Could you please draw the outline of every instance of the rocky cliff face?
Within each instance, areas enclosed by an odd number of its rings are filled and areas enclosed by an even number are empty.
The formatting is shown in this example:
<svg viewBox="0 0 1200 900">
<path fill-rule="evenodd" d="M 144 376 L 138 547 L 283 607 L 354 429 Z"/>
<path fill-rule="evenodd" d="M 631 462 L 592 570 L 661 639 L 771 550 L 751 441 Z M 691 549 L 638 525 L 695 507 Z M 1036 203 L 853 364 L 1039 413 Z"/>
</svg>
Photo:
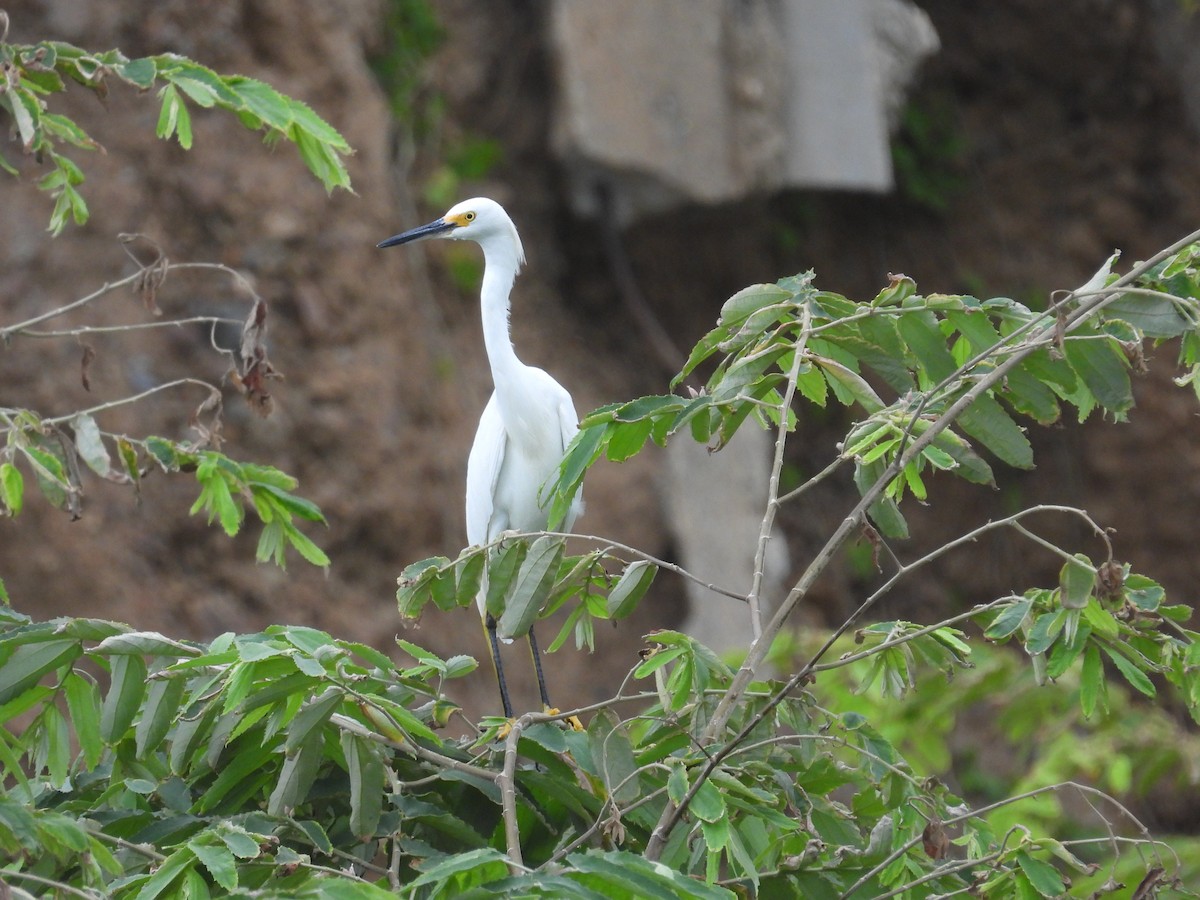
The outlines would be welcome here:
<svg viewBox="0 0 1200 900">
<path fill-rule="evenodd" d="M 374 243 L 437 212 L 412 201 L 447 145 L 426 137 L 411 157 L 366 60 L 381 43 L 385 3 L 261 0 L 73 3 L 7 3 L 15 41 L 55 38 L 140 55 L 175 49 L 219 70 L 253 75 L 307 102 L 343 132 L 358 152 L 349 163 L 357 194 L 325 195 L 288 147 L 267 148 L 225 115 L 197 113 L 192 152 L 153 139 L 156 103 L 117 89 L 104 104 L 75 91 L 68 107 L 108 151 L 86 159 L 91 223 L 53 240 L 43 233 L 49 205 L 29 180 L 0 188 L 0 313 L 6 322 L 71 300 L 131 271 L 115 235 L 138 231 L 153 237 L 173 260 L 217 260 L 246 272 L 269 304 L 271 360 L 282 373 L 273 417 L 260 421 L 229 392 L 224 433 L 231 455 L 273 463 L 301 478 L 301 492 L 321 505 L 332 526 L 317 537 L 335 561 L 327 578 L 295 561 L 285 573 L 253 563 L 253 532 L 232 541 L 187 515 L 193 486 L 152 476 L 136 505 L 128 489 L 88 481 L 83 518 L 75 523 L 35 499 L 17 521 L 0 522 L 0 571 L 18 608 L 36 615 L 95 614 L 196 638 L 283 621 L 305 623 L 388 648 L 396 632 L 395 577 L 406 562 L 462 546 L 462 473 L 476 418 L 490 390 L 473 295 L 450 281 L 446 248 L 381 255 Z M 1081 283 L 1115 246 L 1131 259 L 1149 253 L 1200 223 L 1200 179 L 1175 80 L 1155 57 L 1149 15 L 1136 3 L 1029 2 L 968 12 L 955 3 L 923 2 L 943 40 L 916 107 L 941 118 L 956 143 L 932 162 L 953 176 L 938 214 L 904 199 L 792 193 L 641 221 L 624 235 L 634 272 L 656 315 L 685 347 L 707 328 L 724 298 L 743 285 L 814 267 L 821 284 L 855 297 L 872 296 L 889 271 L 905 271 L 927 290 L 1009 293 L 1025 298 Z M 568 214 L 548 147 L 550 80 L 541 3 L 437 0 L 448 39 L 428 67 L 429 85 L 447 104 L 439 133 L 494 137 L 505 147 L 502 164 L 462 190 L 496 196 L 518 221 L 531 262 L 515 293 L 513 331 L 522 357 L 551 369 L 573 392 L 579 409 L 664 388 L 667 374 L 650 362 L 645 338 L 619 303 L 597 227 Z M 1047 436 L 1039 472 L 1008 479 L 995 507 L 1047 497 L 1087 503 L 1101 522 L 1119 527 L 1118 550 L 1186 596 L 1200 572 L 1190 545 L 1200 478 L 1194 400 L 1164 384 L 1173 362 L 1168 347 L 1142 385 L 1132 425 L 1118 429 L 1072 428 Z M 0 402 L 58 415 L 185 373 L 218 379 L 225 370 L 201 330 L 95 343 L 90 393 L 80 385 L 78 346 L 21 340 L 0 351 Z M 600 466 L 588 482 L 588 513 L 578 528 L 670 555 L 655 485 L 661 462 L 651 456 L 622 467 Z M 635 662 L 641 632 L 679 620 L 679 590 L 664 579 L 643 615 L 609 636 L 597 660 L 563 652 L 548 662 L 566 703 L 601 695 Z M 196 274 L 170 279 L 158 296 L 164 309 L 244 314 L 245 300 L 220 278 Z M 109 430 L 184 436 L 195 396 L 106 415 Z M 473 612 L 432 619 L 412 637 L 435 651 L 485 653 Z M 793 559 L 802 563 L 826 517 L 838 517 L 847 486 L 789 514 Z M 936 497 L 923 522 L 938 536 L 987 516 L 977 496 L 954 489 Z M 977 594 L 978 563 L 914 591 L 937 606 Z M 1013 567 L 1053 573 L 1057 566 L 1008 544 L 990 550 L 998 590 L 1010 590 Z M 806 421 L 795 464 L 810 472 L 828 460 L 836 433 Z M 116 323 L 144 316 L 135 297 L 110 297 L 72 321 Z M 850 573 L 824 587 L 825 615 L 852 605 L 856 582 Z M 490 709 L 492 686 L 480 678 L 478 710 Z M 513 665 L 518 696 L 534 696 Z"/>
</svg>

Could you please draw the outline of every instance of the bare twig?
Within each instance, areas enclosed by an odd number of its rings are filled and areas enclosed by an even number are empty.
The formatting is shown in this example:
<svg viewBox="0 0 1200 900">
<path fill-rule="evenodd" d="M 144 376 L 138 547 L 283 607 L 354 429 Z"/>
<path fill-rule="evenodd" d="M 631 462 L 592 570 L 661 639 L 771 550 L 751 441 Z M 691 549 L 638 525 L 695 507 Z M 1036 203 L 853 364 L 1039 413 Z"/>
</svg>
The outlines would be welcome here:
<svg viewBox="0 0 1200 900">
<path fill-rule="evenodd" d="M 747 598 L 751 623 L 752 640 L 756 642 L 761 638 L 763 627 L 760 597 L 766 567 L 765 558 L 779 506 L 779 480 L 783 465 L 791 406 L 795 393 L 811 323 L 811 308 L 807 304 L 802 311 L 801 334 L 794 347 L 792 365 L 788 373 L 786 387 L 778 408 L 779 419 L 768 486 L 768 495 L 757 541 L 753 566 L 754 570 L 751 588 Z"/>
</svg>

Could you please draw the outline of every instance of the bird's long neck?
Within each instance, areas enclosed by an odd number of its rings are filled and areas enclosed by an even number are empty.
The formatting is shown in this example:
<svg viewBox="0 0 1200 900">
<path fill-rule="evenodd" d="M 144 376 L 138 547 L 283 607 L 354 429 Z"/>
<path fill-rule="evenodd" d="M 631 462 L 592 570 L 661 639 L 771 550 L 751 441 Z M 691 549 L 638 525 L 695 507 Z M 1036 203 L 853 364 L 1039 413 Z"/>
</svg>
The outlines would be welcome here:
<svg viewBox="0 0 1200 900">
<path fill-rule="evenodd" d="M 509 324 L 510 295 L 519 264 L 516 254 L 505 249 L 495 249 L 485 248 L 485 269 L 481 291 L 481 311 L 485 346 L 496 387 L 501 390 L 508 375 L 522 365 L 516 355 L 511 339 Z"/>
</svg>

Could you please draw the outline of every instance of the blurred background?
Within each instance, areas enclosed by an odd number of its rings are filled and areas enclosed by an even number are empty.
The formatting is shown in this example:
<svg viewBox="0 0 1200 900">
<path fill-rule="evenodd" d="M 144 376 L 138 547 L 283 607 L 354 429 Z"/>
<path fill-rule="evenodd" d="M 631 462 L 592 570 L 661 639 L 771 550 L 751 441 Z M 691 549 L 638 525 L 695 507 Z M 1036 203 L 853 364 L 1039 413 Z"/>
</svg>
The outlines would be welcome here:
<svg viewBox="0 0 1200 900">
<path fill-rule="evenodd" d="M 69 302 L 134 271 L 116 235 L 138 231 L 158 242 L 172 261 L 218 261 L 243 271 L 270 305 L 270 359 L 286 380 L 274 384 L 275 414 L 263 420 L 227 391 L 224 451 L 294 473 L 330 523 L 310 533 L 334 560 L 328 576 L 293 557 L 287 571 L 254 563 L 255 524 L 234 540 L 187 513 L 197 489 L 185 478 L 148 477 L 140 492 L 90 479 L 78 522 L 31 495 L 20 519 L 0 521 L 0 574 L 17 609 L 37 617 L 90 614 L 193 639 L 295 622 L 397 653 L 397 633 L 440 653 L 486 654 L 476 612 L 432 613 L 406 631 L 395 611 L 396 576 L 408 562 L 462 548 L 464 468 L 476 422 L 491 388 L 477 317 L 482 260 L 475 245 L 444 243 L 378 252 L 378 240 L 436 217 L 455 201 L 483 193 L 505 204 L 521 232 L 529 261 L 515 288 L 512 327 L 519 355 L 558 377 L 583 413 L 603 403 L 666 391 L 669 378 L 733 291 L 815 268 L 818 286 L 866 301 L 900 271 L 925 291 L 1013 297 L 1034 306 L 1083 282 L 1119 247 L 1123 267 L 1179 239 L 1200 224 L 1200 22 L 1172 0 L 1023 0 L 981 5 L 938 0 L 679 0 L 656 3 L 567 0 L 106 0 L 7 0 L 11 42 L 57 39 L 138 56 L 175 50 L 223 73 L 246 73 L 308 103 L 349 139 L 354 193 L 326 194 L 289 145 L 266 147 L 227 114 L 193 109 L 194 149 L 154 139 L 159 104 L 120 85 L 103 101 L 73 89 L 62 107 L 104 145 L 105 153 L 79 154 L 92 221 L 51 239 L 35 161 L 0 182 L 0 321 L 9 323 Z M 1149 359 L 1129 425 L 1030 428 L 1040 466 L 1033 472 L 1002 471 L 997 492 L 943 479 L 932 484 L 929 506 L 907 509 L 915 538 L 897 550 L 908 559 L 992 517 L 1045 501 L 1083 505 L 1115 534 L 1116 555 L 1163 582 L 1174 602 L 1191 602 L 1200 573 L 1195 534 L 1200 475 L 1195 397 L 1170 385 L 1176 349 L 1165 345 Z M 580 532 L 616 539 L 745 589 L 765 491 L 768 442 L 748 433 L 723 454 L 651 448 L 627 464 L 599 464 L 589 476 Z M 187 374 L 218 381 L 226 369 L 200 328 L 95 339 L 89 391 L 83 389 L 77 344 L 19 339 L 0 349 L 0 403 L 59 416 Z M 555 700 L 565 707 L 610 696 L 652 628 L 685 627 L 716 645 L 738 643 L 738 614 L 662 576 L 636 617 L 601 635 L 595 657 L 565 649 L 547 661 Z M 875 615 L 922 620 L 1055 578 L 1061 561 L 1002 534 L 903 585 Z M 784 509 L 771 563 L 777 586 L 801 569 L 857 496 L 847 474 Z M 803 611 L 808 624 L 838 625 L 875 579 L 867 546 L 846 553 Z M 158 293 L 167 314 L 246 315 L 247 299 L 214 273 L 174 273 Z M 850 420 L 842 410 L 804 412 L 784 469 L 784 489 L 825 468 Z M 185 393 L 101 415 L 105 430 L 185 439 L 198 396 Z M 147 317 L 131 293 L 107 297 L 65 321 L 108 325 Z M 481 674 L 461 694 L 471 713 L 494 712 L 494 685 Z M 508 667 L 517 697 L 533 702 L 532 669 Z M 1099 550 L 1049 518 L 1042 533 Z"/>
</svg>

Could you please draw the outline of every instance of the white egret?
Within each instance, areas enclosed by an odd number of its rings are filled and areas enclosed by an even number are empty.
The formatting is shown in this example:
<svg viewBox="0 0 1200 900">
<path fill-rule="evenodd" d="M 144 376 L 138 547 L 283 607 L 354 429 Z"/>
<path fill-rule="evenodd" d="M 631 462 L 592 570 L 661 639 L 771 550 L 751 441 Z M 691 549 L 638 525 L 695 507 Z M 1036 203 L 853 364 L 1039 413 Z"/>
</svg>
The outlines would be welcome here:
<svg viewBox="0 0 1200 900">
<path fill-rule="evenodd" d="M 567 446 L 578 431 L 578 419 L 570 393 L 544 370 L 521 363 L 514 350 L 509 329 L 510 294 L 518 269 L 524 262 L 524 250 L 515 225 L 502 207 L 490 198 L 475 198 L 458 203 L 437 220 L 379 242 L 380 249 L 429 238 L 476 241 L 483 250 L 485 265 L 480 298 L 484 341 L 495 389 L 482 414 L 468 461 L 466 489 L 466 535 L 471 546 L 491 543 L 507 531 L 534 532 L 547 528 L 549 497 L 542 489 L 561 463 Z M 478 597 L 496 670 L 505 716 L 513 716 L 499 653 L 495 618 L 486 611 L 486 586 Z M 550 707 L 533 629 L 528 633 L 542 704 Z M 582 510 L 582 498 L 577 495 L 561 527 L 568 532 Z"/>
</svg>

